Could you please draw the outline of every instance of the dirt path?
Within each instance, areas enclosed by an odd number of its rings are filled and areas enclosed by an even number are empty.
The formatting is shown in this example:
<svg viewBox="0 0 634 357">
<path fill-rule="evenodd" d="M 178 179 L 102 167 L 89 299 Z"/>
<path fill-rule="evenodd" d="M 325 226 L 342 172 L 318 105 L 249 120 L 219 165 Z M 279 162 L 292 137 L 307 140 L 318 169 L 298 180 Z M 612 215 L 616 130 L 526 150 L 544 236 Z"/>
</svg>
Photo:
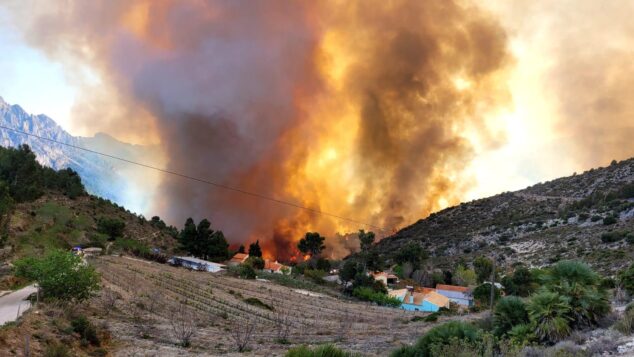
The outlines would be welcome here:
<svg viewBox="0 0 634 357">
<path fill-rule="evenodd" d="M 6 295 L 0 297 L 0 326 L 5 324 L 5 323 L 14 321 L 31 307 L 30 301 L 24 300 L 30 295 L 38 291 L 34 285 L 30 285 L 21 289 Z"/>
</svg>

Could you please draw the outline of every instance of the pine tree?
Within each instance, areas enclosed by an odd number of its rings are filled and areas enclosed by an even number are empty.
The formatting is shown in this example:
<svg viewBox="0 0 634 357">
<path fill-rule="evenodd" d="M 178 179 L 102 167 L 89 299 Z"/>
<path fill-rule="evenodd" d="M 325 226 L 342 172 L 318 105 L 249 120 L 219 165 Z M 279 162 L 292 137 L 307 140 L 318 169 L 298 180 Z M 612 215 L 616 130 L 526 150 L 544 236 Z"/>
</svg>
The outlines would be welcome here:
<svg viewBox="0 0 634 357">
<path fill-rule="evenodd" d="M 259 240 L 256 240 L 256 242 L 249 245 L 249 256 L 256 257 L 262 257 L 262 252 L 261 248 L 259 244 Z"/>
</svg>

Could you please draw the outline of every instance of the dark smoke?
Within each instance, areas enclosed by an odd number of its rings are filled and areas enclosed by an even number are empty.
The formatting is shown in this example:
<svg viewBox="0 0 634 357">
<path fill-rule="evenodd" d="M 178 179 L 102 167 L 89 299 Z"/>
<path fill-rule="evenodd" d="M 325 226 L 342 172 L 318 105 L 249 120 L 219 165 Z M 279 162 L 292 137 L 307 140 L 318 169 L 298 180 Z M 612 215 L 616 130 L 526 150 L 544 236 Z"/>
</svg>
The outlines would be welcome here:
<svg viewBox="0 0 634 357">
<path fill-rule="evenodd" d="M 267 195 L 389 227 L 401 226 L 444 205 L 457 202 L 469 180 L 460 176 L 473 154 L 469 135 L 481 137 L 495 146 L 501 140 L 484 125 L 483 115 L 508 101 L 503 79 L 508 66 L 505 34 L 497 22 L 469 2 L 444 0 L 424 1 L 305 2 L 271 1 L 162 1 L 132 2 L 120 0 L 100 4 L 83 1 L 58 2 L 52 11 L 36 14 L 27 32 L 30 40 L 53 55 L 89 64 L 101 73 L 107 93 L 132 108 L 146 112 L 165 150 L 169 169 Z M 279 257 L 288 257 L 305 231 L 319 231 L 329 236 L 332 256 L 341 256 L 355 244 L 333 235 L 366 228 L 168 176 L 164 180 L 156 207 L 172 222 L 179 224 L 188 216 L 207 217 L 233 242 L 260 240 L 268 251 Z M 337 146 L 339 157 L 325 168 L 316 168 L 311 161 L 327 144 Z M 359 129 L 332 144 L 328 140 L 342 133 L 332 131 L 343 122 Z M 338 80 L 334 80 L 329 64 L 348 59 Z M 122 130 L 134 128 L 135 116 L 118 118 Z M 329 47 L 331 38 L 339 41 L 336 51 Z"/>
</svg>

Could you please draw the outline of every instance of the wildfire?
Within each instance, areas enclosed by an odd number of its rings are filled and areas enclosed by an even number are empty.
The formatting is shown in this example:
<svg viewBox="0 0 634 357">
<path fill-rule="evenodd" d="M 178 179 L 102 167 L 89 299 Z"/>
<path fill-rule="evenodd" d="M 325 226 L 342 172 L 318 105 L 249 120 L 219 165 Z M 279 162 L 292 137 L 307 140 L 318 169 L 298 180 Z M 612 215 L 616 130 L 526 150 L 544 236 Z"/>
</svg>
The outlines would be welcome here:
<svg viewBox="0 0 634 357">
<path fill-rule="evenodd" d="M 378 237 L 458 200 L 472 183 L 464 174 L 465 164 L 484 143 L 497 143 L 501 134 L 487 126 L 486 115 L 509 103 L 504 84 L 509 62 L 504 34 L 499 24 L 470 1 L 410 0 L 357 2 L 337 1 L 252 2 L 110 1 L 102 5 L 72 0 L 59 3 L 65 15 L 48 17 L 81 24 L 75 32 L 72 26 L 46 26 L 46 43 L 63 43 L 60 47 L 93 66 L 114 94 L 150 113 L 167 156 L 168 169 L 296 203 L 314 211 L 297 210 L 166 176 L 161 186 L 159 214 L 174 222 L 183 222 L 189 215 L 211 216 L 212 221 L 233 242 L 259 237 L 266 258 L 285 260 L 308 259 L 297 251 L 296 242 L 309 230 L 327 236 L 328 256 L 341 257 L 354 246 L 340 238 L 365 226 L 316 213 L 321 210 L 386 228 Z M 121 116 L 119 122 L 134 121 L 136 116 Z"/>
</svg>

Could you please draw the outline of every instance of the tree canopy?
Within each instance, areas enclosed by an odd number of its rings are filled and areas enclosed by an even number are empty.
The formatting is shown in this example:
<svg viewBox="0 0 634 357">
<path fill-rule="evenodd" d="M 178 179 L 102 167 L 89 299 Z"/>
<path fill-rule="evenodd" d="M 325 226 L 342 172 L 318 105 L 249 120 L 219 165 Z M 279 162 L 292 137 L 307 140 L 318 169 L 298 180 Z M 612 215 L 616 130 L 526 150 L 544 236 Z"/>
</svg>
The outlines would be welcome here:
<svg viewBox="0 0 634 357">
<path fill-rule="evenodd" d="M 249 247 L 249 256 L 258 257 L 262 257 L 262 252 L 261 248 L 259 244 L 259 240 L 256 240 L 256 242 L 250 244 Z"/>
<path fill-rule="evenodd" d="M 215 231 L 211 228 L 211 224 L 207 219 L 203 219 L 197 226 L 192 218 L 188 218 L 179 236 L 179 240 L 182 248 L 194 256 L 206 260 L 222 261 L 229 257 L 228 244 L 222 231 Z"/>
<path fill-rule="evenodd" d="M 38 198 L 47 190 L 54 190 L 72 198 L 85 194 L 85 189 L 78 174 L 71 169 L 65 169 L 57 171 L 47 167 L 42 166 L 36 159 L 36 157 L 28 145 L 22 145 L 17 148 L 8 148 L 0 147 L 0 182 L 2 182 L 7 186 L 9 194 L 15 202 L 25 202 L 32 201 Z"/>
<path fill-rule="evenodd" d="M 82 301 L 91 297 L 93 293 L 99 290 L 100 277 L 93 267 L 85 265 L 81 258 L 71 253 L 60 250 L 55 250 L 48 253 L 42 258 L 29 257 L 18 260 L 14 263 L 16 276 L 20 276 L 37 282 L 42 290 L 45 297 L 70 301 Z"/>
<path fill-rule="evenodd" d="M 359 237 L 361 251 L 365 252 L 369 250 L 374 242 L 375 238 L 375 233 L 370 231 L 368 232 L 363 231 L 365 230 L 360 230 L 358 234 L 358 239 Z"/>
<path fill-rule="evenodd" d="M 304 238 L 299 241 L 297 246 L 300 252 L 311 255 L 311 257 L 315 257 L 319 256 L 325 247 L 324 242 L 326 237 L 322 237 L 319 233 L 315 232 L 307 232 Z"/>
</svg>

